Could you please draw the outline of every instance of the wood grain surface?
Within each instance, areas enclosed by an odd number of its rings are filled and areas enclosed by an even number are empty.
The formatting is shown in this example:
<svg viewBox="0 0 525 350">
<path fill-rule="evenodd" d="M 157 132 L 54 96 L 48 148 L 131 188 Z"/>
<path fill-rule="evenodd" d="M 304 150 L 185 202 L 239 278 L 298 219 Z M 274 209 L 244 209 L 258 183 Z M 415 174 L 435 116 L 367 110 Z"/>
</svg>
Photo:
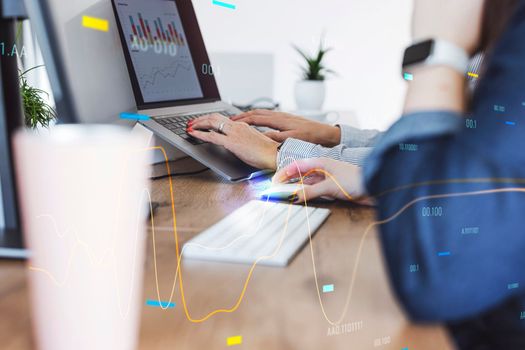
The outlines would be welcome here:
<svg viewBox="0 0 525 350">
<path fill-rule="evenodd" d="M 235 312 L 217 314 L 203 322 L 190 322 L 184 313 L 178 281 L 173 300 L 177 306 L 166 310 L 143 305 L 139 349 L 384 349 L 400 350 L 404 348 L 423 350 L 452 349 L 445 331 L 441 326 L 417 326 L 407 321 L 391 292 L 384 269 L 376 228 L 365 239 L 360 261 L 356 261 L 357 248 L 366 228 L 374 219 L 373 209 L 336 203 L 310 203 L 331 209 L 332 214 L 312 239 L 312 248 L 307 244 L 287 268 L 263 267 L 257 266 L 240 306 Z M 256 196 L 258 185 L 255 181 L 233 184 L 223 181 L 209 170 L 197 175 L 173 177 L 177 232 L 181 244 L 215 223 Z M 251 266 L 221 263 L 182 260 L 183 283 L 188 311 L 192 318 L 201 318 L 216 309 L 228 309 L 236 304 Z M 31 320 L 26 279 L 28 271 L 24 262 L 1 260 L 0 265 L 0 348 L 12 350 L 32 349 Z M 171 291 L 177 266 L 168 179 L 164 178 L 152 182 L 152 199 L 160 204 L 155 213 L 156 256 L 161 299 L 166 301 Z M 337 320 L 340 316 L 347 296 L 354 265 L 358 263 L 354 289 L 347 313 L 338 329 L 331 326 L 322 313 L 314 279 L 312 254 L 314 258 L 320 288 L 325 284 L 334 284 L 334 292 L 320 294 L 328 319 Z M 143 296 L 144 300 L 157 298 L 153 259 L 152 232 L 149 228 Z M 242 335 L 242 344 L 228 347 L 227 337 Z M 178 173 L 192 168 L 180 161 Z"/>
</svg>

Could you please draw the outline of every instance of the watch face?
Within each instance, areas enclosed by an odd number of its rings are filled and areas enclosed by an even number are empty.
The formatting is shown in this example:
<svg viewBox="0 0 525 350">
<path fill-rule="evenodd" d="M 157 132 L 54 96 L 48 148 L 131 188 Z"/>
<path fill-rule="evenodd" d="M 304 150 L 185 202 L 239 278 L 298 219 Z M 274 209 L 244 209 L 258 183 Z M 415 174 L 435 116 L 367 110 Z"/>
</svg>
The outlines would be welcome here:
<svg viewBox="0 0 525 350">
<path fill-rule="evenodd" d="M 429 57 L 432 52 L 432 49 L 434 44 L 434 40 L 427 40 L 420 43 L 413 45 L 406 49 L 404 56 L 403 62 L 403 66 L 409 66 L 413 64 L 421 62 L 425 60 Z"/>
</svg>

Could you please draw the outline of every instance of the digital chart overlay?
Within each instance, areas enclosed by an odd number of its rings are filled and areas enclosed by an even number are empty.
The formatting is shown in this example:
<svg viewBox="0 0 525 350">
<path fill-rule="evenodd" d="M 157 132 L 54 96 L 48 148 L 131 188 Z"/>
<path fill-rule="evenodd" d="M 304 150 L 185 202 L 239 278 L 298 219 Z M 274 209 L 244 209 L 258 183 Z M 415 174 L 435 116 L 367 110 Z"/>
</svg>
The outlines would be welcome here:
<svg viewBox="0 0 525 350">
<path fill-rule="evenodd" d="M 166 299 L 161 299 L 157 266 L 155 234 L 155 226 L 150 198 L 150 210 L 153 250 L 154 256 L 153 260 L 154 265 L 156 289 L 158 300 L 149 302 L 164 310 L 172 308 L 175 289 L 178 281 L 181 295 L 181 301 L 187 320 L 193 323 L 202 323 L 218 313 L 232 313 L 238 309 L 242 302 L 256 266 L 262 260 L 270 258 L 277 254 L 287 234 L 287 227 L 291 204 L 289 208 L 287 217 L 284 223 L 279 242 L 273 253 L 268 256 L 261 256 L 252 264 L 246 277 L 241 291 L 234 305 L 228 308 L 219 308 L 211 311 L 202 318 L 195 318 L 191 316 L 186 299 L 181 265 L 184 249 L 180 250 L 177 229 L 172 178 L 168 176 L 169 182 L 173 228 L 177 262 L 170 297 Z M 339 317 L 335 320 L 327 316 L 320 293 L 330 292 L 333 286 L 325 286 L 321 289 L 318 277 L 313 246 L 311 229 L 309 224 L 308 205 L 306 199 L 304 202 L 306 219 L 308 224 L 310 253 L 311 257 L 313 274 L 320 307 L 326 321 L 331 325 L 340 325 L 346 316 L 351 301 L 362 250 L 366 238 L 373 228 L 392 221 L 419 202 L 436 199 L 459 197 L 480 196 L 501 193 L 510 193 L 514 192 L 525 193 L 525 187 L 512 187 L 473 191 L 430 195 L 413 199 L 407 203 L 392 215 L 382 220 L 372 222 L 366 228 L 361 237 L 349 281 L 346 300 Z M 321 173 L 332 180 L 348 199 L 352 198 L 344 189 L 333 175 L 322 169 L 312 169 L 303 175 L 297 167 L 300 174 L 300 182 L 303 192 L 304 188 L 303 179 L 315 173 Z M 68 277 L 67 271 L 63 281 L 57 280 L 54 274 L 42 267 L 29 266 L 29 270 L 46 274 L 58 287 L 63 286 Z M 222 247 L 207 247 L 199 245 L 201 248 L 215 250 L 224 249 L 233 245 L 236 241 L 256 235 L 259 225 L 254 231 L 241 236 Z M 161 146 L 148 148 L 148 150 L 160 150 L 164 156 L 167 171 L 170 176 L 169 161 L 165 151 Z M 109 247 L 97 263 L 92 259 L 91 264 L 100 263 L 112 252 Z M 469 182 L 467 178 L 437 181 L 441 183 L 446 182 Z M 71 252 L 66 268 L 68 272 L 75 255 L 75 251 Z M 488 183 L 498 179 L 472 179 L 475 184 L 483 181 Z M 513 182 L 519 181 L 523 182 L 525 179 L 506 179 Z M 79 242 L 78 246 L 82 246 L 89 253 L 89 248 Z M 120 293 L 117 287 L 117 296 L 121 306 Z M 147 194 L 149 198 L 149 190 L 144 190 Z M 57 235 L 62 236 L 59 232 L 57 229 Z M 260 215 L 264 216 L 265 212 Z"/>
</svg>

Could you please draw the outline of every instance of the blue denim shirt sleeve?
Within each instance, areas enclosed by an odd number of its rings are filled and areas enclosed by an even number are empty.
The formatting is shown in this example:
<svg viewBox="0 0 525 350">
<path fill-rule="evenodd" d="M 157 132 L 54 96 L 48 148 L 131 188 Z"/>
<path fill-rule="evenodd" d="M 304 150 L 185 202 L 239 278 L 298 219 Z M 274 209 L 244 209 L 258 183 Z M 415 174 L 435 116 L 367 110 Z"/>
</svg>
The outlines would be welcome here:
<svg viewBox="0 0 525 350">
<path fill-rule="evenodd" d="M 525 236 L 523 232 L 523 210 L 525 206 L 525 169 L 509 166 L 519 158 L 508 154 L 495 157 L 485 149 L 490 147 L 482 138 L 473 143 L 474 134 L 465 127 L 464 118 L 454 113 L 434 111 L 403 116 L 382 138 L 364 165 L 365 182 L 368 192 L 377 199 L 378 220 L 383 222 L 379 227 L 383 251 L 394 291 L 410 316 L 418 321 L 452 321 L 469 317 L 495 306 L 510 297 L 524 294 L 522 289 L 513 286 L 525 286 Z"/>
<path fill-rule="evenodd" d="M 436 322 L 462 320 L 490 310 L 498 310 L 499 306 L 511 299 L 525 301 L 525 233 L 524 229 L 525 195 L 525 53 L 525 2 L 520 2 L 517 12 L 487 60 L 487 65 L 474 96 L 471 109 L 467 117 L 444 111 L 432 111 L 416 113 L 402 117 L 377 143 L 376 148 L 363 165 L 367 191 L 377 199 L 378 227 L 389 277 L 395 294 L 409 315 L 415 320 Z M 519 318 L 520 310 L 515 309 L 515 318 L 504 321 L 525 331 L 525 322 Z M 465 124 L 466 117 L 474 123 Z"/>
<path fill-rule="evenodd" d="M 376 145 L 369 158 L 366 159 L 366 165 L 364 169 L 365 178 L 372 178 L 380 168 L 383 159 L 391 148 L 396 148 L 405 144 L 406 140 L 410 139 L 416 142 L 421 139 L 423 140 L 432 136 L 452 134 L 461 128 L 465 123 L 464 117 L 454 112 L 440 111 L 426 111 L 409 114 L 404 116 L 391 127 L 388 133 L 384 134 Z"/>
</svg>

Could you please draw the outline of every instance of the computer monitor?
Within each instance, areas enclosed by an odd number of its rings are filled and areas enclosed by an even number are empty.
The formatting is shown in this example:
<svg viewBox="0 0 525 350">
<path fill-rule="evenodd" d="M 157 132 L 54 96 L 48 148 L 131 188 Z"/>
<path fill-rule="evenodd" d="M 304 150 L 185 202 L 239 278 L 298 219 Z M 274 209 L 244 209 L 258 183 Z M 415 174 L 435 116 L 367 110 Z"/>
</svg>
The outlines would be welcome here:
<svg viewBox="0 0 525 350">
<path fill-rule="evenodd" d="M 17 58 L 7 55 L 0 60 L 0 203 L 0 257 L 15 258 L 24 258 L 28 256 L 28 251 L 24 248 L 20 218 L 20 209 L 18 205 L 14 159 L 11 140 L 15 131 L 23 125 L 23 115 L 18 87 L 18 71 Z M 18 0 L 0 0 L 0 43 L 15 44 L 15 20 L 25 19 L 29 14 L 41 45 L 52 86 L 60 123 L 71 123 L 77 120 L 75 105 L 69 87 L 69 80 L 63 68 L 63 63 L 56 46 L 56 34 L 51 26 L 52 19 L 49 15 L 49 7 L 45 1 L 31 0 L 22 3 Z"/>
<path fill-rule="evenodd" d="M 22 233 L 20 225 L 16 188 L 16 179 L 13 161 L 13 154 L 11 146 L 11 138 L 14 131 L 23 124 L 23 115 L 19 90 L 17 57 L 8 54 L 1 57 L 0 62 L 0 257 L 21 258 L 28 256 L 23 246 Z M 26 17 L 25 10 L 17 0 L 0 0 L 0 42 L 5 46 L 15 45 L 16 33 L 15 22 Z"/>
<path fill-rule="evenodd" d="M 62 54 L 58 32 L 54 26 L 54 18 L 52 12 L 52 8 L 47 0 L 25 0 L 25 8 L 30 19 L 32 28 L 40 45 L 41 51 L 50 81 L 57 112 L 59 123 L 74 123 L 79 122 L 79 116 L 75 98 L 72 93 L 70 75 L 65 66 L 65 58 Z"/>
<path fill-rule="evenodd" d="M 13 129 L 13 120 L 7 120 L 6 106 L 3 98 L 4 91 L 1 83 L 0 86 L 0 257 L 7 258 L 23 258 L 27 257 L 27 252 L 24 248 L 20 223 L 18 205 L 16 191 L 15 177 L 13 161 L 13 155 L 10 141 Z M 0 72 L 0 81 L 3 81 L 2 77 Z"/>
<path fill-rule="evenodd" d="M 44 14 L 46 26 L 42 31 L 35 26 L 34 32 L 39 40 L 47 69 L 50 69 L 45 55 L 55 55 L 54 59 L 58 58 L 64 68 L 64 74 L 72 78 L 69 82 L 70 88 L 74 93 L 74 103 L 79 123 L 118 123 L 120 113 L 135 110 L 135 103 L 131 86 L 110 1 L 91 0 L 75 1 L 53 0 L 26 0 L 29 14 L 33 25 L 33 18 Z M 108 22 L 108 31 L 94 29 L 84 25 L 84 16 L 100 19 Z M 52 42 L 54 46 L 52 52 L 48 52 L 48 48 L 42 45 L 41 32 L 47 33 L 51 30 L 56 34 Z M 29 4 L 33 4 L 36 11 L 32 14 Z M 51 81 L 54 94 L 56 88 Z"/>
<path fill-rule="evenodd" d="M 70 102 L 67 109 L 72 110 L 77 122 L 133 125 L 118 118 L 121 112 L 135 111 L 136 105 L 112 8 L 111 1 L 90 0 L 76 1 L 50 0 L 24 0 L 30 16 L 34 34 L 37 36 L 50 78 L 54 96 L 57 101 L 56 91 L 60 92 L 63 86 L 68 86 L 68 98 L 62 99 Z M 83 16 L 105 20 L 108 24 L 107 31 L 89 28 L 83 25 Z M 185 156 L 163 140 L 155 139 L 155 144 L 165 148 L 169 159 Z M 164 160 L 161 154 L 155 153 L 154 163 Z M 58 111 L 61 119 L 70 113 Z M 60 103 L 60 98 L 57 102 L 57 108 Z"/>
</svg>

